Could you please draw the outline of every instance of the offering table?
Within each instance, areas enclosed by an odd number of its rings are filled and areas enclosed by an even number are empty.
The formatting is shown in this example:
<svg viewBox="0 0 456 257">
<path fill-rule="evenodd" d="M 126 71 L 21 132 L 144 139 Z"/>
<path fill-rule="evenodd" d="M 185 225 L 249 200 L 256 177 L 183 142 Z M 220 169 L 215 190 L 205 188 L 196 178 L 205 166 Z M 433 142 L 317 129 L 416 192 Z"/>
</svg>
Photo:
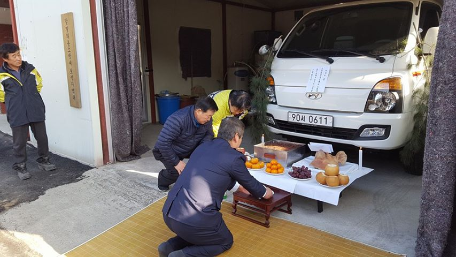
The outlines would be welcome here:
<svg viewBox="0 0 456 257">
<path fill-rule="evenodd" d="M 245 194 L 241 192 L 237 192 L 233 193 L 233 209 L 232 214 L 260 225 L 267 227 L 269 227 L 270 221 L 269 223 L 270 214 L 277 210 L 290 214 L 292 214 L 291 206 L 292 206 L 291 198 L 291 194 L 289 192 L 276 188 L 269 186 L 274 192 L 274 195 L 269 199 L 258 199 L 250 195 Z M 250 209 L 254 211 L 259 212 L 265 215 L 265 222 L 263 223 L 251 218 L 237 213 L 237 205 Z M 286 206 L 288 209 L 281 209 Z"/>
<path fill-rule="evenodd" d="M 329 187 L 320 185 L 315 179 L 316 174 L 322 170 L 315 169 L 310 166 L 310 164 L 315 157 L 311 156 L 292 164 L 293 166 L 300 167 L 303 165 L 311 169 L 312 178 L 305 180 L 298 180 L 291 177 L 288 174 L 289 169 L 286 169 L 284 173 L 279 175 L 275 174 L 272 175 L 267 173 L 263 170 L 254 171 L 250 170 L 250 174 L 256 178 L 260 182 L 286 191 L 295 194 L 307 197 L 312 199 L 317 200 L 318 212 L 323 212 L 323 202 L 338 206 L 339 198 L 340 198 L 341 192 L 357 179 L 371 172 L 373 169 L 365 167 L 359 168 L 357 164 L 349 163 L 348 162 L 344 165 L 340 166 L 340 173 L 348 175 L 350 180 L 348 185 L 337 187 Z"/>
</svg>

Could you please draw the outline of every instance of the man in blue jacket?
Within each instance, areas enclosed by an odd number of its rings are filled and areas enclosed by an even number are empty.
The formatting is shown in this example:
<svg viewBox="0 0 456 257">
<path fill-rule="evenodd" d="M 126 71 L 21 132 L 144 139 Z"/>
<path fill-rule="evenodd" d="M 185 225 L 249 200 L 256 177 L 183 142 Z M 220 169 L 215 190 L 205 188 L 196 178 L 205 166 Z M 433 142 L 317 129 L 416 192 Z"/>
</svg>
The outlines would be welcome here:
<svg viewBox="0 0 456 257">
<path fill-rule="evenodd" d="M 42 86 L 42 79 L 40 75 L 33 65 L 22 60 L 19 47 L 13 43 L 5 43 L 0 46 L 0 54 L 4 61 L 3 65 L 0 69 L 0 102 L 5 102 L 7 111 L 7 119 L 11 127 L 13 136 L 13 146 L 15 161 L 13 168 L 17 173 L 20 179 L 24 180 L 32 177 L 27 171 L 26 165 L 27 157 L 26 150 L 29 128 L 30 127 L 37 141 L 39 158 L 37 160 L 39 169 L 50 171 L 56 169 L 55 165 L 51 164 L 49 160 L 49 154 L 48 141 L 45 124 L 45 106 L 40 94 Z"/>
<path fill-rule="evenodd" d="M 203 142 L 213 140 L 212 123 L 212 116 L 218 109 L 214 100 L 208 96 L 204 98 L 199 99 L 195 105 L 188 106 L 175 112 L 168 117 L 159 135 L 153 151 L 155 159 L 160 161 L 164 164 L 165 168 L 160 171 L 158 179 L 158 188 L 163 191 L 169 191 L 169 185 L 175 183 L 185 166 L 183 159 L 189 157 L 195 148 Z"/>
<path fill-rule="evenodd" d="M 245 125 L 237 118 L 229 117 L 222 120 L 217 138 L 201 145 L 193 152 L 184 170 L 169 193 L 163 208 L 163 217 L 166 224 L 177 236 L 159 245 L 158 249 L 160 257 L 167 256 L 173 257 L 186 256 L 215 256 L 231 248 L 233 241 L 233 237 L 226 225 L 219 211 L 224 194 L 228 190 L 240 190 L 246 193 L 250 193 L 255 197 L 268 199 L 273 196 L 273 191 L 260 183 L 249 173 L 245 166 L 246 157 L 236 149 L 241 145 Z"/>
</svg>

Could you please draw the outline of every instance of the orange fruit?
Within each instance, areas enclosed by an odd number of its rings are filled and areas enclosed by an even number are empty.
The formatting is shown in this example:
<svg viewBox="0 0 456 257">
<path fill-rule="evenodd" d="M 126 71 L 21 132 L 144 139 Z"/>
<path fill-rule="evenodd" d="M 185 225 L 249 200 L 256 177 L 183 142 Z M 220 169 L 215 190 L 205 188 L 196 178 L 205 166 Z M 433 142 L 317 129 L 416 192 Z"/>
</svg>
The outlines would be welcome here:
<svg viewBox="0 0 456 257">
<path fill-rule="evenodd" d="M 283 167 L 280 163 L 278 163 L 276 164 L 278 168 Z"/>
<path fill-rule="evenodd" d="M 278 170 L 277 169 L 273 169 L 272 168 L 271 173 L 277 174 L 278 172 Z"/>
<path fill-rule="evenodd" d="M 271 169 L 278 169 L 277 164 L 276 166 L 275 164 L 271 166 Z"/>
<path fill-rule="evenodd" d="M 265 166 L 264 162 L 261 161 L 257 164 L 259 164 L 261 169 L 262 168 Z"/>
<path fill-rule="evenodd" d="M 260 165 L 258 164 L 253 164 L 252 167 L 252 169 L 260 169 Z"/>
<path fill-rule="evenodd" d="M 245 164 L 247 168 L 252 168 L 252 163 L 248 162 L 245 163 Z"/>
<path fill-rule="evenodd" d="M 277 164 L 278 163 L 277 160 L 273 159 L 272 159 L 270 163 L 273 164 Z"/>
<path fill-rule="evenodd" d="M 252 158 L 250 162 L 253 164 L 257 164 L 259 161 L 259 159 L 257 158 Z"/>
<path fill-rule="evenodd" d="M 267 168 L 271 168 L 272 164 L 270 163 L 268 163 L 266 164 Z"/>
<path fill-rule="evenodd" d="M 278 173 L 283 173 L 284 172 L 284 168 L 283 167 L 279 167 L 281 168 L 278 168 Z"/>
<path fill-rule="evenodd" d="M 269 167 L 268 169 L 267 167 L 266 172 L 271 173 L 271 169 Z"/>
</svg>

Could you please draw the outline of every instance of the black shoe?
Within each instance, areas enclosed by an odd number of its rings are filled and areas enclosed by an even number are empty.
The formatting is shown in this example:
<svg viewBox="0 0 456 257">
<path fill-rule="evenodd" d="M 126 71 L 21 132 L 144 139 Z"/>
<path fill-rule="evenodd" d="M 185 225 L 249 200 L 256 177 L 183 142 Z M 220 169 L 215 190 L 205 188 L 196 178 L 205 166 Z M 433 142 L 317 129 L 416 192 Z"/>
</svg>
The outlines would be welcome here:
<svg viewBox="0 0 456 257">
<path fill-rule="evenodd" d="M 38 162 L 38 166 L 40 170 L 47 171 L 51 171 L 56 169 L 56 166 L 49 161 L 49 157 L 39 157 L 36 161 Z"/>
<path fill-rule="evenodd" d="M 163 192 L 168 192 L 169 190 L 169 186 L 162 186 L 158 185 L 158 189 Z"/>
<path fill-rule="evenodd" d="M 29 174 L 28 172 L 25 163 L 17 163 L 19 164 L 14 164 L 13 167 L 14 170 L 17 171 L 18 176 L 21 180 L 25 180 L 31 178 L 30 172 Z"/>
</svg>

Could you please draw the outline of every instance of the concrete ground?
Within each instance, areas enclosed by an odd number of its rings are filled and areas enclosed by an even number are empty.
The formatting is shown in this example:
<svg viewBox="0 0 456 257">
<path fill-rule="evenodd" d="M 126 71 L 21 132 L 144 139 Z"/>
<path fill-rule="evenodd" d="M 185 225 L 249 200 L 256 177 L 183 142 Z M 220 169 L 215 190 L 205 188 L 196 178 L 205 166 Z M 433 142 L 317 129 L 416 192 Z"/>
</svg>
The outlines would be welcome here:
<svg viewBox="0 0 456 257">
<path fill-rule="evenodd" d="M 68 251 L 94 237 L 167 194 L 157 190 L 157 176 L 163 165 L 155 160 L 149 150 L 141 159 L 126 163 L 118 163 L 88 170 L 79 181 L 49 189 L 36 200 L 22 204 L 0 213 L 0 256 L 57 256 Z M 324 204 L 324 211 L 318 214 L 316 201 L 298 196 L 293 197 L 293 215 L 276 213 L 275 216 L 306 225 L 382 249 L 413 257 L 418 223 L 421 186 L 421 178 L 407 174 L 402 170 L 397 159 L 383 153 L 364 153 L 364 166 L 375 169 L 370 174 L 357 180 L 348 188 L 344 190 L 338 206 Z M 148 124 L 143 131 L 143 142 L 152 147 L 162 126 Z M 254 152 L 247 132 L 243 144 L 247 151 Z M 348 149 L 349 161 L 358 160 L 356 154 Z"/>
</svg>

